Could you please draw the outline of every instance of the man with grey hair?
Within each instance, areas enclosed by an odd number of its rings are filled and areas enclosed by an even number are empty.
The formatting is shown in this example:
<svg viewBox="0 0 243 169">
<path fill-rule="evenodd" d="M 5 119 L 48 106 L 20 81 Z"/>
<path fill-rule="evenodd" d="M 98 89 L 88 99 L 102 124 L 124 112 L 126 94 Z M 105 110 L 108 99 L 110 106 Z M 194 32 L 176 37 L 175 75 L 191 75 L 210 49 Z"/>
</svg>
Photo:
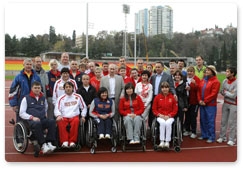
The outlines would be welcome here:
<svg viewBox="0 0 243 169">
<path fill-rule="evenodd" d="M 31 84 L 35 81 L 37 81 L 41 83 L 41 79 L 40 78 L 37 74 L 35 70 L 33 68 L 33 61 L 29 58 L 28 58 L 24 60 L 23 63 L 24 68 L 20 71 L 20 73 L 16 75 L 11 85 L 8 98 L 9 98 L 9 103 L 12 108 L 15 113 L 16 111 L 16 120 L 17 122 L 20 121 L 19 113 L 19 109 L 21 102 L 24 97 L 25 96 L 29 94 L 31 90 Z"/>
</svg>

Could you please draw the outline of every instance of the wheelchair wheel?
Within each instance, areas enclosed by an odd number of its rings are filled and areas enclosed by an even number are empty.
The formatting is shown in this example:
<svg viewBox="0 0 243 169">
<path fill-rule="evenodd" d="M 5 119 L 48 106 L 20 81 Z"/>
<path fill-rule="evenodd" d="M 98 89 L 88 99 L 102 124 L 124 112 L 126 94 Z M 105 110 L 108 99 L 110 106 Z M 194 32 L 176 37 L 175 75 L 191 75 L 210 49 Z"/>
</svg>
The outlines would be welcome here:
<svg viewBox="0 0 243 169">
<path fill-rule="evenodd" d="M 86 143 L 86 139 L 85 126 L 84 122 L 81 120 L 80 121 L 80 127 L 79 125 L 80 129 L 80 134 L 79 132 L 80 136 L 80 142 L 81 146 L 84 146 Z"/>
<path fill-rule="evenodd" d="M 18 152 L 23 153 L 25 152 L 28 146 L 28 141 L 27 134 L 28 136 L 27 130 L 23 122 L 17 122 L 14 127 L 13 136 L 13 143 L 15 148 Z"/>
</svg>

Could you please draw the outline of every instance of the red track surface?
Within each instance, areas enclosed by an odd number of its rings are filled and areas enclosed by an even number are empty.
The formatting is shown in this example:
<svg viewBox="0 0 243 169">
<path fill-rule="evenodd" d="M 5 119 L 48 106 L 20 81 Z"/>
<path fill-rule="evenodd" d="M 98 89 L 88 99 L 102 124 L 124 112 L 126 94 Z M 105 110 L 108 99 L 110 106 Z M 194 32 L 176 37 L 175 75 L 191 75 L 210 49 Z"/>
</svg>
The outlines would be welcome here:
<svg viewBox="0 0 243 169">
<path fill-rule="evenodd" d="M 177 153 L 173 150 L 168 152 L 156 152 L 153 150 L 151 142 L 147 140 L 147 149 L 145 153 L 140 150 L 135 150 L 123 152 L 121 151 L 121 147 L 117 146 L 118 152 L 116 153 L 111 153 L 109 145 L 102 146 L 103 144 L 98 143 L 98 147 L 96 150 L 96 154 L 90 154 L 88 147 L 84 147 L 78 152 L 65 152 L 61 151 L 46 155 L 42 155 L 37 158 L 33 157 L 33 146 L 29 144 L 27 151 L 23 154 L 18 153 L 14 148 L 12 140 L 12 136 L 13 126 L 9 124 L 9 120 L 15 117 L 14 113 L 8 105 L 8 98 L 7 98 L 11 81 L 6 81 L 5 84 L 5 160 L 8 162 L 235 162 L 237 159 L 237 145 L 231 147 L 224 143 L 220 144 L 215 142 L 216 143 L 209 144 L 204 141 L 202 141 L 195 139 L 191 139 L 188 137 L 184 137 L 181 147 L 181 151 Z M 217 137 L 219 133 L 220 122 L 221 116 L 222 98 L 219 94 L 218 112 L 216 120 Z M 198 135 L 200 135 L 199 127 L 198 125 Z"/>
</svg>

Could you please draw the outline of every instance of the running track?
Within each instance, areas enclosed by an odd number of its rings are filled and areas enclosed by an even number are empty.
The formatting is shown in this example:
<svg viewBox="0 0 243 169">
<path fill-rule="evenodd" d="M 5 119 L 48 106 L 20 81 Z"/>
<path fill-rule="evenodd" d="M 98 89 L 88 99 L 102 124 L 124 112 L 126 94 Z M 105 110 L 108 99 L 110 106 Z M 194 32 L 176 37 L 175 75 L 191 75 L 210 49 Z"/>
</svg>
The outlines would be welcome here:
<svg viewBox="0 0 243 169">
<path fill-rule="evenodd" d="M 10 119 L 15 118 L 15 116 L 8 104 L 8 97 L 9 87 L 12 81 L 6 81 L 5 84 L 5 160 L 8 162 L 235 162 L 237 159 L 237 145 L 231 147 L 224 143 L 220 144 L 215 142 L 216 143 L 209 144 L 204 141 L 202 141 L 195 139 L 191 139 L 188 137 L 184 137 L 183 140 L 184 140 L 181 146 L 181 151 L 178 153 L 173 150 L 166 152 L 156 152 L 153 150 L 151 142 L 147 140 L 146 149 L 146 153 L 139 150 L 134 150 L 123 152 L 121 151 L 121 147 L 117 147 L 118 150 L 117 153 L 112 153 L 109 146 L 102 147 L 98 142 L 98 147 L 96 150 L 96 154 L 90 154 L 89 149 L 90 148 L 84 147 L 78 152 L 63 152 L 61 151 L 46 155 L 42 155 L 37 158 L 33 157 L 33 146 L 29 144 L 27 151 L 23 154 L 17 153 L 13 146 L 12 140 L 12 136 L 13 126 L 9 122 Z M 218 111 L 216 121 L 217 137 L 219 133 L 220 122 L 221 116 L 222 98 L 219 94 L 218 103 Z M 198 127 L 198 135 L 200 135 L 199 126 Z"/>
</svg>

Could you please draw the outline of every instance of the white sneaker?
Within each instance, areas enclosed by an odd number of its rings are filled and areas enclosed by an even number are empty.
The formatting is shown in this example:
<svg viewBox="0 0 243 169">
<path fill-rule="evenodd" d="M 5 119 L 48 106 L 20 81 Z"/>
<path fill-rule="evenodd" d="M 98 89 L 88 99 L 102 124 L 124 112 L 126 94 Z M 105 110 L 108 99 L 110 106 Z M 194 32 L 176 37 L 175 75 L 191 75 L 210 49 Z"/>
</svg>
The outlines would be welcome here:
<svg viewBox="0 0 243 169">
<path fill-rule="evenodd" d="M 70 148 L 71 146 L 72 148 L 76 147 L 76 144 L 73 142 L 71 142 L 70 144 Z"/>
<path fill-rule="evenodd" d="M 99 139 L 104 139 L 104 134 L 99 134 Z"/>
<path fill-rule="evenodd" d="M 227 141 L 226 138 L 222 139 L 224 138 L 221 138 L 217 139 L 218 144 L 219 143 L 226 142 Z"/>
<path fill-rule="evenodd" d="M 68 148 L 69 146 L 68 145 L 68 141 L 67 141 L 63 142 L 63 143 L 61 147 L 64 148 Z"/>
<path fill-rule="evenodd" d="M 185 131 L 183 134 L 183 136 L 189 136 L 191 133 L 189 131 Z"/>
<path fill-rule="evenodd" d="M 194 139 L 198 136 L 196 134 L 192 133 L 190 136 L 190 138 Z"/>
<path fill-rule="evenodd" d="M 134 144 L 135 143 L 134 140 L 130 140 L 129 144 Z"/>
<path fill-rule="evenodd" d="M 164 146 L 165 148 L 169 148 L 170 144 L 169 146 L 169 142 L 165 142 Z"/>
<path fill-rule="evenodd" d="M 161 141 L 158 147 L 159 147 L 163 148 L 165 143 L 163 142 L 165 141 Z"/>
<path fill-rule="evenodd" d="M 45 142 L 42 146 L 41 151 L 42 149 L 43 154 L 45 154 L 51 152 L 51 149 L 49 147 Z"/>
<path fill-rule="evenodd" d="M 140 144 L 140 141 L 139 140 L 135 140 L 134 143 L 135 144 Z"/>
<path fill-rule="evenodd" d="M 110 134 L 106 134 L 105 137 L 106 139 L 110 139 Z"/>
<path fill-rule="evenodd" d="M 20 150 L 23 146 L 23 144 L 21 143 L 17 143 L 17 146 Z"/>
<path fill-rule="evenodd" d="M 233 141 L 229 141 L 226 143 L 230 146 L 233 146 L 235 143 Z"/>
<path fill-rule="evenodd" d="M 47 143 L 48 147 L 52 150 L 50 151 L 54 151 L 56 148 L 56 146 L 53 146 L 51 142 L 49 142 Z"/>
</svg>

